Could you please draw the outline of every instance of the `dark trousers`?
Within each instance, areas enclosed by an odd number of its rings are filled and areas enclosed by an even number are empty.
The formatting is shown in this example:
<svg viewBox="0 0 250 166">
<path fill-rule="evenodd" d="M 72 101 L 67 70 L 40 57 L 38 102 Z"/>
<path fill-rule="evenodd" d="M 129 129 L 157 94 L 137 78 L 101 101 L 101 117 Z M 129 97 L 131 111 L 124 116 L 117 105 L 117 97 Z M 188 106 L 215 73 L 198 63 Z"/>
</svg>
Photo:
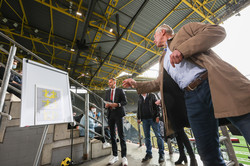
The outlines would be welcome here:
<svg viewBox="0 0 250 166">
<path fill-rule="evenodd" d="M 104 127 L 105 137 L 98 137 L 96 138 L 102 141 L 102 143 L 104 143 L 106 139 L 110 140 L 110 132 L 108 128 L 106 127 Z M 96 127 L 95 128 L 95 132 L 100 133 L 98 134 L 102 134 L 102 126 L 98 126 Z"/>
<path fill-rule="evenodd" d="M 176 134 L 177 134 L 176 138 L 179 150 L 180 156 L 181 158 L 181 156 L 185 156 L 184 147 L 185 145 L 188 155 L 189 153 L 190 158 L 195 158 L 194 153 L 191 146 L 190 142 L 185 132 L 184 133 L 184 129 L 181 129 L 177 131 Z"/>
<path fill-rule="evenodd" d="M 117 119 L 110 118 L 108 122 L 110 128 L 110 132 L 112 145 L 113 156 L 118 156 L 117 151 L 116 133 L 115 126 L 117 126 L 119 138 L 120 138 L 121 151 L 121 155 L 122 157 L 126 157 L 126 151 L 127 151 L 126 147 L 126 143 L 124 134 L 123 125 L 123 118 L 115 118 Z"/>
<path fill-rule="evenodd" d="M 230 120 L 231 123 L 240 131 L 242 136 L 244 136 L 244 137 L 249 145 L 250 143 L 250 128 L 249 130 L 250 126 L 250 113 L 240 116 L 236 117 L 231 117 L 227 119 Z"/>
</svg>

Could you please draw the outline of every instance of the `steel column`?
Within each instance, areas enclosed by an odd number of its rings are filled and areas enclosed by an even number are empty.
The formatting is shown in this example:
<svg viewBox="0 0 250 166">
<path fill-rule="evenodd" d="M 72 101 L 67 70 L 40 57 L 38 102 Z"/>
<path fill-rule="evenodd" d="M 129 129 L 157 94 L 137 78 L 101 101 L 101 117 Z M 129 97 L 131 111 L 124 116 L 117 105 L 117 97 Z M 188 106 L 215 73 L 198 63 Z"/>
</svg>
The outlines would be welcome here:
<svg viewBox="0 0 250 166">
<path fill-rule="evenodd" d="M 11 46 L 9 53 L 9 55 L 8 60 L 6 65 L 4 74 L 1 88 L 0 93 L 0 114 L 1 114 L 8 117 L 9 120 L 11 120 L 11 116 L 7 114 L 3 114 L 2 112 L 4 104 L 7 88 L 8 86 L 11 73 L 11 69 L 13 64 L 15 54 L 17 49 L 14 44 L 14 46 Z"/>
<path fill-rule="evenodd" d="M 48 126 L 47 124 L 44 128 L 43 134 L 38 148 L 37 154 L 36 154 L 33 166 L 38 166 L 38 164 L 40 157 L 43 147 L 46 137 L 48 130 Z"/>
<path fill-rule="evenodd" d="M 84 145 L 85 145 L 84 149 L 84 153 L 83 156 L 84 160 L 88 160 L 90 156 L 89 153 L 90 153 L 89 138 L 89 93 L 86 93 L 85 96 L 85 140 Z"/>
<path fill-rule="evenodd" d="M 104 124 L 104 101 L 102 98 L 101 103 L 102 103 L 101 106 L 101 114 L 102 128 L 102 135 L 105 139 L 105 135 Z"/>
</svg>

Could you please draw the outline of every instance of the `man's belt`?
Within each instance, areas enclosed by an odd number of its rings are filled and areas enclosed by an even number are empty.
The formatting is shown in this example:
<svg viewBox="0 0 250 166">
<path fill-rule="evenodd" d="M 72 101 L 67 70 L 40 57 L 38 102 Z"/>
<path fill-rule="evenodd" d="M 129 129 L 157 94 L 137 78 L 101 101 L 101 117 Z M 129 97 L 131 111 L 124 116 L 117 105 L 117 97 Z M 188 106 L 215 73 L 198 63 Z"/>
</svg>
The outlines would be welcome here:
<svg viewBox="0 0 250 166">
<path fill-rule="evenodd" d="M 192 91 L 198 87 L 198 85 L 199 85 L 205 80 L 208 78 L 208 72 L 207 71 L 203 73 L 197 78 L 193 81 L 185 88 L 183 88 L 187 91 Z"/>
</svg>

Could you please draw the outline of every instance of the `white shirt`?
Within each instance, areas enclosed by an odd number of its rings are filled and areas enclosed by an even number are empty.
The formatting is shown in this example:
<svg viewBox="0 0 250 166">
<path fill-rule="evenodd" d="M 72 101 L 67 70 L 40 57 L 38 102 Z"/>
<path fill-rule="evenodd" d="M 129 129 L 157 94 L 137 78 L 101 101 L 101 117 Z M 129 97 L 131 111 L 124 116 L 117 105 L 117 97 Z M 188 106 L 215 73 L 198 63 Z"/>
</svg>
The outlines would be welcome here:
<svg viewBox="0 0 250 166">
<path fill-rule="evenodd" d="M 147 96 L 147 94 L 144 96 L 143 94 L 142 96 L 144 99 L 145 100 Z"/>
<path fill-rule="evenodd" d="M 170 60 L 170 56 L 172 53 L 172 51 L 168 48 L 168 44 L 166 50 L 165 48 L 166 53 L 164 57 L 164 65 L 163 63 L 164 68 L 172 78 L 179 86 L 182 90 L 183 89 L 186 87 L 195 79 L 202 73 L 206 71 L 207 70 L 185 59 L 182 60 L 179 64 L 175 64 L 175 68 L 171 65 Z"/>
</svg>

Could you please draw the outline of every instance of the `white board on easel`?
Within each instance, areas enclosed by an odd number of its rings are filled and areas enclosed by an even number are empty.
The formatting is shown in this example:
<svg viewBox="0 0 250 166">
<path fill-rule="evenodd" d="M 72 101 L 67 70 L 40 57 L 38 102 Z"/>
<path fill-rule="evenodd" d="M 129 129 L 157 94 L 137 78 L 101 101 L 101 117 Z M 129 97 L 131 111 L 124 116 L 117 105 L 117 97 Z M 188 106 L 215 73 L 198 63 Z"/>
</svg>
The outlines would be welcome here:
<svg viewBox="0 0 250 166">
<path fill-rule="evenodd" d="M 68 73 L 64 71 L 45 65 L 29 60 L 23 58 L 23 66 L 22 87 L 21 114 L 20 127 L 38 125 L 43 125 L 74 122 L 73 121 L 72 106 L 69 85 L 69 80 Z"/>
</svg>

